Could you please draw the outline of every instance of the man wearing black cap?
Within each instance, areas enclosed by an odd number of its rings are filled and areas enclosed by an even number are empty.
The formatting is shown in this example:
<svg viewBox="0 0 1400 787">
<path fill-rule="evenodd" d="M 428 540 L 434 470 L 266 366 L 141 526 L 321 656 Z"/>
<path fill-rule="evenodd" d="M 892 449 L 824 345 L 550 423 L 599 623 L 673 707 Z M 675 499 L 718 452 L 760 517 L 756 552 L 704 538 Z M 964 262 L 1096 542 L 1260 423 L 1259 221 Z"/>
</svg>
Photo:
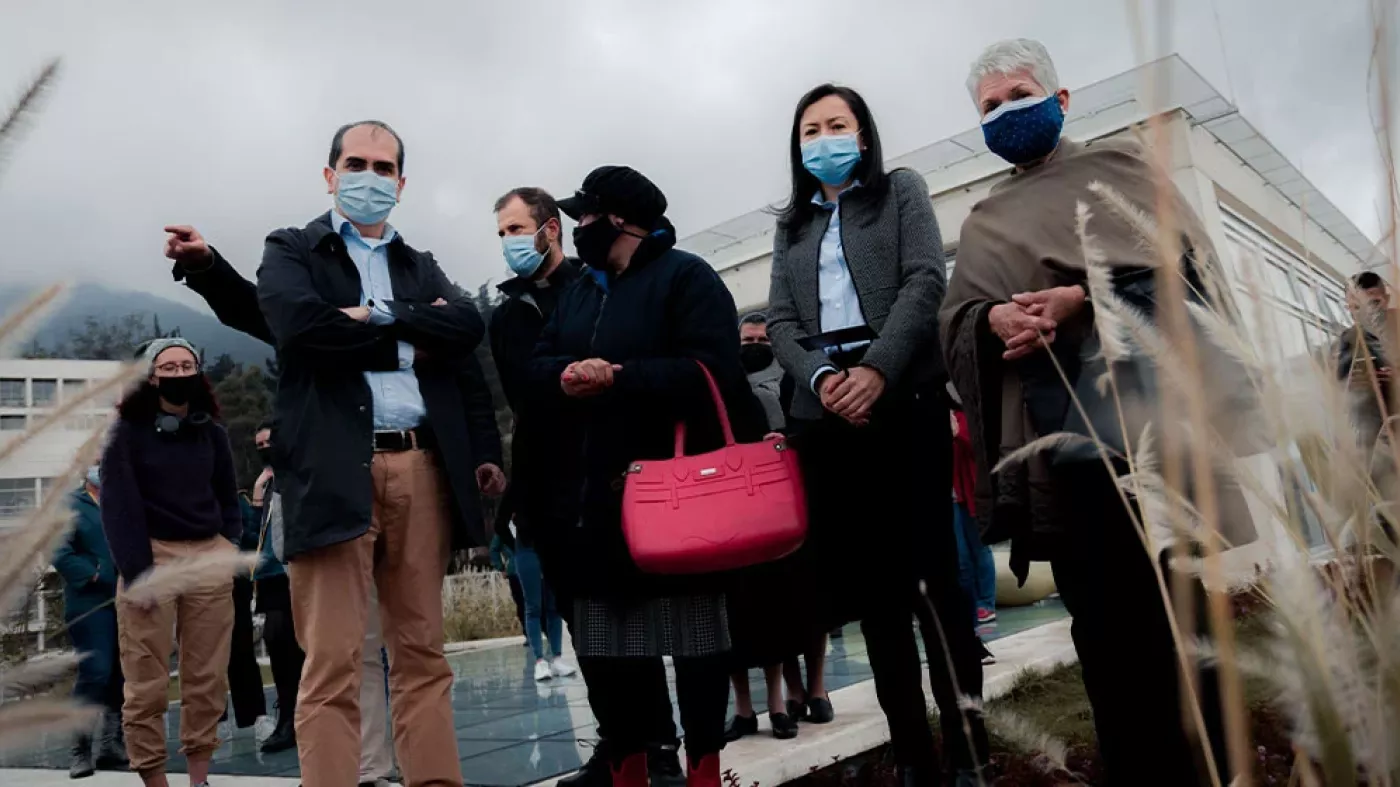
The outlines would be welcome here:
<svg viewBox="0 0 1400 787">
<path fill-rule="evenodd" d="M 629 167 L 605 166 L 591 172 L 575 195 L 559 202 L 559 209 L 578 221 L 573 244 L 585 265 L 583 277 L 563 294 L 536 348 L 530 370 L 531 391 L 569 413 L 583 431 L 571 448 L 581 459 L 584 473 L 574 559 L 587 570 L 577 580 L 572 625 L 575 646 L 589 679 L 591 705 L 608 737 L 613 785 L 639 787 L 648 779 L 647 744 L 658 735 L 657 721 L 634 684 L 637 664 L 672 655 L 692 787 L 718 787 L 728 694 L 727 665 L 720 657 L 731 645 L 724 596 L 714 578 L 643 575 L 632 561 L 621 529 L 621 476 L 634 460 L 674 456 L 676 422 L 687 424 L 686 449 L 692 454 L 724 445 L 702 366 L 713 375 L 739 441 L 756 441 L 767 431 L 764 411 L 749 387 L 739 355 L 738 317 L 732 297 L 713 268 L 697 256 L 675 249 L 675 229 L 665 217 L 666 197 L 650 180 Z"/>
</svg>

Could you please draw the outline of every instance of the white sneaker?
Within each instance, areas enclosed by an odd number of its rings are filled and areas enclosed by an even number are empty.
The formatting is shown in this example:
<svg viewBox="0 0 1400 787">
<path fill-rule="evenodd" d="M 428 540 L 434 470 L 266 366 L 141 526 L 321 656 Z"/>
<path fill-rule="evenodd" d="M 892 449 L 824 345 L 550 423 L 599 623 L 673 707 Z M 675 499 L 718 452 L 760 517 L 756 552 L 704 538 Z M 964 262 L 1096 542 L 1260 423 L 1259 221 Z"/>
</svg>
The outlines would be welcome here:
<svg viewBox="0 0 1400 787">
<path fill-rule="evenodd" d="M 573 676 L 577 673 L 577 668 L 566 662 L 560 657 L 556 657 L 551 664 L 551 669 L 554 676 L 561 678 Z"/>
<path fill-rule="evenodd" d="M 549 681 L 555 674 L 551 670 L 549 663 L 542 659 L 536 661 L 534 677 L 537 682 Z"/>
</svg>

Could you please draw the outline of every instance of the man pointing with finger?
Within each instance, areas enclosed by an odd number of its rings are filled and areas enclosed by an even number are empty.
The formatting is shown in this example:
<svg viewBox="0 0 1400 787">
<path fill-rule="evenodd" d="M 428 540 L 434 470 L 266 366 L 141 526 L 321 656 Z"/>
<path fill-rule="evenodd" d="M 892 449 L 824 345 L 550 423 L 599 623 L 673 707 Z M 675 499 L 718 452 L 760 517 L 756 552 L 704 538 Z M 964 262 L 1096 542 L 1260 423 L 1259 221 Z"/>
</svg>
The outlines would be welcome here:
<svg viewBox="0 0 1400 787">
<path fill-rule="evenodd" d="M 404 148 L 398 135 L 383 122 L 368 121 L 346 125 L 335 133 L 324 176 L 335 207 L 303 228 L 274 231 L 267 239 L 256 292 L 282 368 L 274 409 L 278 426 L 274 460 L 284 508 L 284 549 L 288 560 L 297 637 L 307 653 L 298 700 L 296 729 L 303 782 L 308 787 L 343 787 L 357 782 L 360 741 L 359 696 L 361 649 L 370 615 L 371 587 L 377 587 L 389 659 L 396 749 L 407 785 L 462 785 L 450 701 L 452 673 L 444 657 L 440 580 L 453 536 L 441 456 L 462 418 L 463 402 L 452 369 L 473 351 L 485 332 L 482 318 L 427 253 L 411 248 L 387 221 L 404 187 Z M 478 521 L 467 524 L 466 545 L 486 544 Z"/>
</svg>

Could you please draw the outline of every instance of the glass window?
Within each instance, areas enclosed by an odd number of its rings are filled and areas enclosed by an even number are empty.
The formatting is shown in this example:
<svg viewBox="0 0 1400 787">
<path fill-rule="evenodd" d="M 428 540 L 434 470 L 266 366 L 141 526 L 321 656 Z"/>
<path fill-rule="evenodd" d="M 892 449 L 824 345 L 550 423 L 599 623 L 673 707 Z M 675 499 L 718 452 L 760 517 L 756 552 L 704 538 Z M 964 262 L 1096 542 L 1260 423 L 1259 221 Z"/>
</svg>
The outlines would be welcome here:
<svg viewBox="0 0 1400 787">
<path fill-rule="evenodd" d="M 0 415 L 0 431 L 23 431 L 26 427 L 27 421 L 27 417 L 23 415 Z"/>
<path fill-rule="evenodd" d="M 52 407 L 58 403 L 58 381 L 54 379 L 33 379 L 32 384 L 32 407 Z"/>
<path fill-rule="evenodd" d="M 26 379 L 0 379 L 0 406 L 9 407 L 26 407 L 28 404 L 26 392 Z"/>
<path fill-rule="evenodd" d="M 62 384 L 63 388 L 63 395 L 66 400 L 81 394 L 87 387 L 88 381 L 84 379 L 65 379 Z"/>
<path fill-rule="evenodd" d="M 35 478 L 22 478 L 20 479 L 0 479 L 0 517 L 13 517 L 18 516 L 34 508 L 37 502 Z"/>
</svg>

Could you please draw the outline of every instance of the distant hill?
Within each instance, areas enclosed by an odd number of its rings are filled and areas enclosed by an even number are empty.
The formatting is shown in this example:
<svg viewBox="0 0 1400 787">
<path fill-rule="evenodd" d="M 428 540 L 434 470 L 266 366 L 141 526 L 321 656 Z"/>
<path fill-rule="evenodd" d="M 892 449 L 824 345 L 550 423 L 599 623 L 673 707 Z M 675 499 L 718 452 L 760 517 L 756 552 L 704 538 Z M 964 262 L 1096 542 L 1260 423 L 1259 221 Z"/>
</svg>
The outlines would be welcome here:
<svg viewBox="0 0 1400 787">
<path fill-rule="evenodd" d="M 157 318 L 161 328 L 165 332 L 178 328 L 181 335 L 202 349 L 210 361 L 227 352 L 236 362 L 261 365 L 273 352 L 268 345 L 222 325 L 212 315 L 146 292 L 112 289 L 94 284 L 80 284 L 71 289 L 65 302 L 52 312 L 34 336 L 41 346 L 50 348 L 65 341 L 71 332 L 82 329 L 89 316 L 101 322 L 112 322 L 130 314 L 142 314 L 150 325 Z M 0 290 L 0 315 L 25 301 L 35 290 L 25 286 L 2 286 Z"/>
</svg>

